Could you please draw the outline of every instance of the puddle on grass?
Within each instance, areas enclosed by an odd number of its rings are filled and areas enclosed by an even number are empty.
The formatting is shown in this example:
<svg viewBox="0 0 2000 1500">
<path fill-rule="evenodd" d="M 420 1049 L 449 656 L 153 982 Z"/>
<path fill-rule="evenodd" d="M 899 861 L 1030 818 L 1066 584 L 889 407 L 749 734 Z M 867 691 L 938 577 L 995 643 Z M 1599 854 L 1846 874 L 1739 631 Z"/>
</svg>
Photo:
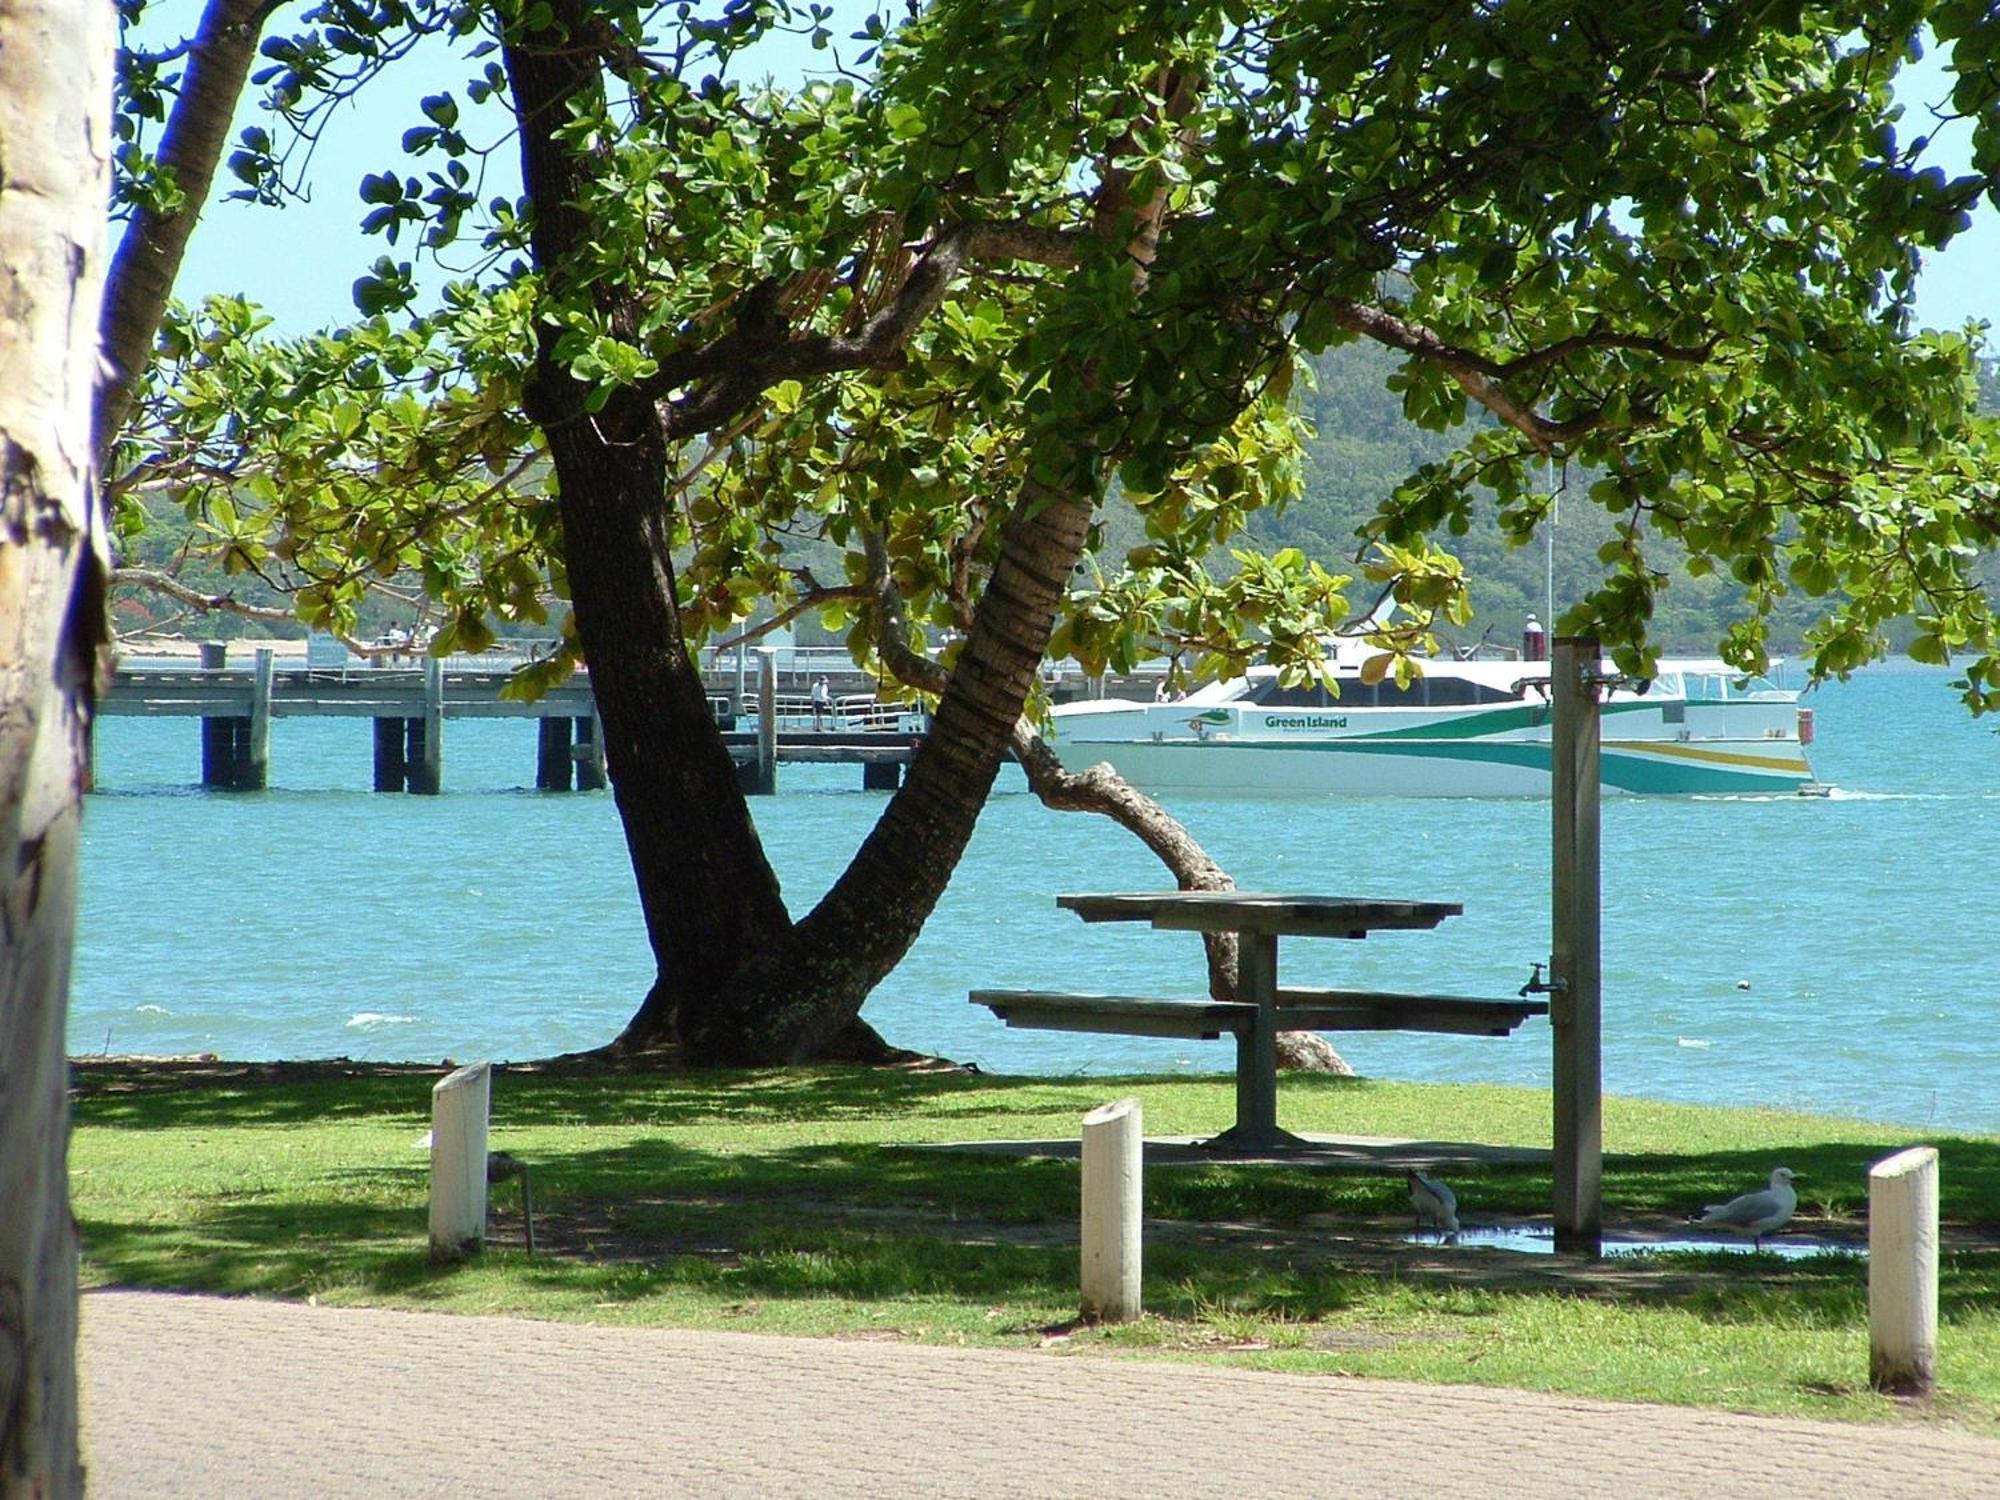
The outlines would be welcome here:
<svg viewBox="0 0 2000 1500">
<path fill-rule="evenodd" d="M 1504 1226 L 1466 1226 L 1458 1234 L 1441 1238 L 1432 1230 L 1403 1235 L 1404 1243 L 1429 1247 L 1494 1249 L 1518 1253 L 1554 1255 L 1554 1232 L 1546 1227 Z M 1757 1246 L 1750 1240 L 1680 1237 L 1606 1237 L 1602 1246 L 1605 1257 L 1622 1257 L 1705 1253 L 1756 1254 Z M 1763 1241 L 1762 1252 L 1788 1260 L 1831 1258 L 1866 1259 L 1865 1247 L 1772 1235 Z"/>
</svg>

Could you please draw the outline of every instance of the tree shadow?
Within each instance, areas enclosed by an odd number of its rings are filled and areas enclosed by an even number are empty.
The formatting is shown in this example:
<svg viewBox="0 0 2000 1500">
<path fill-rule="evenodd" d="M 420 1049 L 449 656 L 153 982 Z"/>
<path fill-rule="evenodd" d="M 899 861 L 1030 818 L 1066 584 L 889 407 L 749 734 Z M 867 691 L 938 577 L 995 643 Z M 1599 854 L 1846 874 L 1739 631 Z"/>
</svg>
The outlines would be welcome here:
<svg viewBox="0 0 2000 1500">
<path fill-rule="evenodd" d="M 594 1302 L 635 1302 L 680 1288 L 757 1301 L 826 1298 L 1066 1305 L 1076 1297 L 1079 1170 L 1075 1161 L 863 1143 L 812 1144 L 742 1155 L 647 1137 L 578 1150 L 531 1152 L 539 1252 L 525 1258 L 513 1189 L 495 1189 L 489 1261 L 530 1292 L 586 1294 Z M 1409 1247 L 1403 1178 L 1380 1171 L 1215 1163 L 1148 1172 L 1146 1183 L 1148 1305 L 1173 1318 L 1219 1309 L 1308 1320 L 1331 1317 L 1386 1280 L 1445 1291 L 1663 1301 L 1716 1324 L 1866 1326 L 1866 1265 L 1859 1260 L 1785 1261 L 1772 1256 L 1683 1256 L 1639 1264 Z M 422 1166 L 368 1168 L 315 1179 L 316 1198 L 205 1198 L 183 1223 L 84 1218 L 84 1246 L 94 1275 L 121 1284 L 296 1297 L 339 1284 L 420 1301 L 448 1296 L 463 1268 L 427 1262 Z M 1768 1152 L 1615 1155 L 1606 1161 L 1605 1198 L 1610 1223 L 1657 1224 L 1765 1180 Z M 2000 1195 L 2000 1142 L 1942 1140 L 1948 1221 L 1959 1238 L 1941 1287 L 1940 1312 L 1947 1325 L 2000 1306 L 2000 1249 L 1976 1218 Z M 1496 1164 L 1456 1176 L 1462 1218 L 1545 1215 L 1551 1186 L 1545 1169 Z M 1863 1205 L 1865 1168 L 1883 1149 L 1839 1142 L 1785 1148 L 1809 1204 L 1816 1184 L 1852 1183 L 1851 1210 Z"/>
<path fill-rule="evenodd" d="M 959 1100 L 966 1115 L 990 1114 L 992 1092 L 1046 1092 L 1047 1103 L 1018 1112 L 1057 1118 L 1072 1132 L 1076 1117 L 1122 1080 L 1096 1078 L 1072 1085 L 1025 1077 L 1005 1077 L 952 1069 L 841 1065 L 759 1070 L 669 1070 L 641 1073 L 584 1063 L 494 1064 L 495 1113 L 520 1126 L 647 1124 L 669 1127 L 707 1122 L 804 1123 L 890 1117 L 921 1105 L 925 1115 L 951 1117 Z M 359 1063 L 343 1059 L 302 1062 L 234 1063 L 170 1060 L 85 1059 L 72 1061 L 72 1112 L 77 1123 L 113 1130 L 301 1124 L 343 1119 L 428 1118 L 431 1089 L 450 1069 L 423 1065 Z"/>
</svg>

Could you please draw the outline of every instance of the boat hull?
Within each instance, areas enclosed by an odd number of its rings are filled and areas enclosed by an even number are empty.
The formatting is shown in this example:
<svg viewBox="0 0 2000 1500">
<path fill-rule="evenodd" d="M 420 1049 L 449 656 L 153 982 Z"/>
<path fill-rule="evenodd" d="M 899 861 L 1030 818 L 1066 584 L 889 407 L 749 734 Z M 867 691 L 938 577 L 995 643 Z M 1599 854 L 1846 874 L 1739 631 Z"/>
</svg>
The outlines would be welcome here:
<svg viewBox="0 0 2000 1500">
<path fill-rule="evenodd" d="M 1550 794 L 1551 749 L 1547 710 L 1308 713 L 1213 707 L 1191 716 L 1181 708 L 1105 703 L 1058 711 L 1051 745 L 1070 771 L 1107 761 L 1136 786 L 1157 792 L 1415 797 L 1542 797 Z M 1600 778 L 1606 795 L 1790 795 L 1815 782 L 1813 772 L 1796 732 L 1796 708 L 1789 698 L 1753 703 L 1607 705 L 1600 734 Z"/>
</svg>

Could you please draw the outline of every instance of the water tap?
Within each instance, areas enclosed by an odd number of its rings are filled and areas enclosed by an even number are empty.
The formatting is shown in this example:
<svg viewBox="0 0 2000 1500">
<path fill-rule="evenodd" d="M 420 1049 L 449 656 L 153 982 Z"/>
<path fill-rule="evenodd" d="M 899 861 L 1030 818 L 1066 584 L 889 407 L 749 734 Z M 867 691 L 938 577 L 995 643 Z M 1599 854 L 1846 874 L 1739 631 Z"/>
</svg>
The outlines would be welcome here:
<svg viewBox="0 0 2000 1500">
<path fill-rule="evenodd" d="M 1530 978 L 1517 990 L 1517 995 L 1522 997 L 1536 993 L 1558 993 L 1564 991 L 1567 985 L 1565 980 L 1552 977 L 1544 980 L 1544 969 L 1549 966 L 1542 962 L 1536 962 L 1531 965 L 1532 971 Z"/>
</svg>

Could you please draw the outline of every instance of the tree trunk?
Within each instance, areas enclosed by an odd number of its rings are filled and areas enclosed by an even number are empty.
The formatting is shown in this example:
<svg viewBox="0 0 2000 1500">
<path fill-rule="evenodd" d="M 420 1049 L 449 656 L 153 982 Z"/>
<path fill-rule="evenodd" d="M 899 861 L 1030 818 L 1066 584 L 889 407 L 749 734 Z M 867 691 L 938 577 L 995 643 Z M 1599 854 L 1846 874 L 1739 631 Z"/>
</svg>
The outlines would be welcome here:
<svg viewBox="0 0 2000 1500">
<path fill-rule="evenodd" d="M 681 1017 L 681 1034 L 689 1059 L 717 1063 L 790 1062 L 810 1057 L 857 1016 L 869 992 L 907 952 L 948 883 L 986 801 L 1039 668 L 1065 586 L 1083 550 L 1096 496 L 1053 495 L 1030 482 L 1008 518 L 995 570 L 978 604 L 949 686 L 938 702 L 928 734 L 901 788 L 835 885 L 783 941 L 753 956 L 728 990 Z"/>
<path fill-rule="evenodd" d="M 667 536 L 665 443 L 657 412 L 639 392 L 621 388 L 596 410 L 555 356 L 556 320 L 545 317 L 528 409 L 547 435 L 560 491 L 568 585 L 605 732 L 607 760 L 659 969 L 651 992 L 618 1041 L 628 1051 L 678 1038 L 685 1060 L 705 1065 L 801 1062 L 851 1034 L 865 997 L 905 954 L 949 881 L 984 805 L 1040 665 L 1065 587 L 1082 553 L 1103 468 L 1075 469 L 1075 455 L 1089 445 L 1046 439 L 1044 472 L 1072 472 L 1069 491 L 1027 482 L 1003 531 L 1001 552 L 927 736 L 904 784 L 840 879 L 805 920 L 791 924 L 681 634 Z M 524 182 L 534 205 L 531 249 L 554 295 L 561 296 L 564 270 L 586 263 L 593 227 L 580 209 L 595 161 L 559 134 L 575 104 L 594 102 L 603 88 L 599 60 L 573 40 L 589 33 L 578 0 L 553 0 L 546 30 L 510 38 L 503 50 L 521 133 Z M 615 291 L 598 283 L 595 313 L 617 328 L 629 321 Z M 749 372 L 736 372 L 744 401 L 758 395 Z"/>
<path fill-rule="evenodd" d="M 553 355 L 558 330 L 545 318 L 529 403 L 549 442 L 563 518 L 565 563 L 577 631 L 591 668 L 605 755 L 659 974 L 621 1041 L 636 1047 L 670 1037 L 684 1003 L 700 1004 L 728 987 L 745 956 L 782 939 L 790 922 L 681 630 L 667 530 L 665 444 L 651 402 L 630 389 L 619 390 L 595 413 L 585 410 L 585 391 Z M 504 54 L 521 126 L 524 183 L 535 205 L 531 244 L 539 266 L 558 269 L 575 260 L 592 230 L 578 206 L 590 163 L 556 136 L 574 100 L 592 97 L 602 86 L 594 56 L 552 40 L 583 31 L 582 13 L 572 1 L 562 5 L 548 46 L 507 45 Z"/>
<path fill-rule="evenodd" d="M 103 206 L 108 189 L 109 94 L 115 33 L 112 8 L 96 0 L 0 0 L 0 1143 L 0 1497 L 81 1495 L 75 1368 L 77 1239 L 68 1201 L 65 1032 L 83 766 L 103 612 L 102 530 L 95 517 L 92 411 L 102 279 Z"/>
<path fill-rule="evenodd" d="M 258 47 L 263 24 L 277 0 L 209 0 L 190 49 L 185 75 L 161 137 L 158 156 L 161 167 L 170 172 L 184 200 L 169 214 L 137 209 L 128 222 L 107 280 L 102 321 L 103 349 L 108 372 L 97 393 L 95 426 L 99 471 L 109 473 L 109 459 L 131 407 L 135 388 L 146 366 L 191 235 L 203 209 Z"/>
<path fill-rule="evenodd" d="M 594 421 L 557 425 L 548 432 L 561 492 L 566 564 L 578 633 L 591 669 L 609 774 L 660 975 L 625 1031 L 628 1046 L 654 1045 L 672 1034 L 683 1007 L 698 1008 L 729 992 L 744 958 L 784 941 L 790 920 L 712 714 L 704 685 L 682 640 L 666 534 L 664 453 L 647 402 L 617 397 Z M 623 401 L 637 406 L 631 428 L 614 427 Z M 630 443 L 605 443 L 605 432 L 630 430 Z"/>
</svg>

